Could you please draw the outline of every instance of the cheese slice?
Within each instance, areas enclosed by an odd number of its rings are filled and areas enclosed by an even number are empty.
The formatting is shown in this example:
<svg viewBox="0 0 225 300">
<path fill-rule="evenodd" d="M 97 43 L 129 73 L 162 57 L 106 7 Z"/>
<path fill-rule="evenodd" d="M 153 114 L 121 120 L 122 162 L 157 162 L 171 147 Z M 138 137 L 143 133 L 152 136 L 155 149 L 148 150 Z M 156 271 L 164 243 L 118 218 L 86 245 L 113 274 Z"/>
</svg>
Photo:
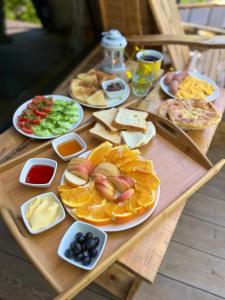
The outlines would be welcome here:
<svg viewBox="0 0 225 300">
<path fill-rule="evenodd" d="M 146 132 L 132 131 L 121 131 L 121 135 L 124 141 L 128 146 L 131 149 L 139 147 L 147 144 L 156 134 L 155 126 L 154 126 L 152 122 L 147 122 L 147 128 Z"/>
<path fill-rule="evenodd" d="M 58 214 L 59 206 L 54 200 L 52 197 L 39 197 L 35 198 L 27 209 L 26 213 L 26 217 L 28 220 L 33 230 L 36 231 L 44 227 L 46 227 L 52 224 L 55 220 Z"/>
</svg>

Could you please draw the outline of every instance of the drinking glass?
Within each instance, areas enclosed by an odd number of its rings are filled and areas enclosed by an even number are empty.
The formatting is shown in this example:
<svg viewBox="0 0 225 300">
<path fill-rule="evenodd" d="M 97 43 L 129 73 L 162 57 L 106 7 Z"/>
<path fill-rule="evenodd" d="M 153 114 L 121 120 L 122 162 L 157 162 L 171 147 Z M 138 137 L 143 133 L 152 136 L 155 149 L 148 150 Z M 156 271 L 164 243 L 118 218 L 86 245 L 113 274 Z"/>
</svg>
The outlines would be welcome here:
<svg viewBox="0 0 225 300">
<path fill-rule="evenodd" d="M 145 97 L 148 93 L 151 87 L 153 82 L 153 78 L 152 74 L 148 74 L 146 75 L 139 72 L 134 72 L 132 75 L 132 80 L 131 85 L 133 94 L 136 96 L 141 97 Z"/>
</svg>

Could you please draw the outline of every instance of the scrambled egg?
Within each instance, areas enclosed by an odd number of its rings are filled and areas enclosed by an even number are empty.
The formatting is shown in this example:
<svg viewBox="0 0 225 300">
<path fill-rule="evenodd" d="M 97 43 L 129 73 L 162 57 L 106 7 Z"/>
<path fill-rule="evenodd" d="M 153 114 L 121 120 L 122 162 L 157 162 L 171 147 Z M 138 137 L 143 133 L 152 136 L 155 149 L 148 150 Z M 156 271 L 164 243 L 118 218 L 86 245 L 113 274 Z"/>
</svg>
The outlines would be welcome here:
<svg viewBox="0 0 225 300">
<path fill-rule="evenodd" d="M 185 99 L 202 100 L 206 98 L 207 96 L 211 95 L 215 88 L 209 83 L 207 81 L 201 80 L 191 76 L 187 76 L 179 85 L 177 93 L 175 94 L 176 98 L 181 99 Z"/>
</svg>

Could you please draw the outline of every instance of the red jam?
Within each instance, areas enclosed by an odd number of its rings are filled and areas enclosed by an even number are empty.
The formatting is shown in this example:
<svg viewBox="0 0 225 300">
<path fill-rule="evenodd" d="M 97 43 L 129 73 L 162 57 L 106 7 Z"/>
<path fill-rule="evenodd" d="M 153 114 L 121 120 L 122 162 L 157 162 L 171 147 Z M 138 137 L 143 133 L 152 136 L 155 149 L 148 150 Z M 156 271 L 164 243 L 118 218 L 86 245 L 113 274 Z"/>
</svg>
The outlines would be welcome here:
<svg viewBox="0 0 225 300">
<path fill-rule="evenodd" d="M 31 167 L 27 175 L 26 179 L 26 183 L 37 184 L 46 184 L 50 181 L 52 177 L 54 172 L 54 168 L 52 166 L 44 165 L 35 165 Z"/>
</svg>

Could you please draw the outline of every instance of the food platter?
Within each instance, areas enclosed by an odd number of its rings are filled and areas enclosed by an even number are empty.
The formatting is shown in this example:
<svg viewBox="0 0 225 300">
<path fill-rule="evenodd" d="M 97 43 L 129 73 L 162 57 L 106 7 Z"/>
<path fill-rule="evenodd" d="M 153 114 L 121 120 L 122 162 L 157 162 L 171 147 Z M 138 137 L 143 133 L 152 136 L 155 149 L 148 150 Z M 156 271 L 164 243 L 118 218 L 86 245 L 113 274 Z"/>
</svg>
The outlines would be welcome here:
<svg viewBox="0 0 225 300">
<path fill-rule="evenodd" d="M 146 220 L 152 215 L 156 208 L 158 204 L 160 196 L 160 185 L 157 189 L 156 196 L 156 198 L 154 202 L 154 206 L 146 211 L 145 213 L 141 215 L 136 217 L 130 221 L 124 224 L 111 224 L 100 226 L 95 226 L 106 232 L 114 232 L 123 231 L 134 227 L 142 223 Z M 64 206 L 66 210 L 70 215 L 70 216 L 76 220 L 78 220 L 72 213 L 70 208 L 68 206 L 64 205 Z M 86 159 L 91 152 L 92 151 L 88 151 L 80 155 L 80 157 L 85 157 Z M 60 183 L 60 185 L 63 185 L 65 183 L 64 180 L 64 172 L 63 174 Z"/>
<path fill-rule="evenodd" d="M 107 102 L 107 105 L 105 106 L 93 105 L 83 102 L 78 99 L 74 97 L 73 96 L 71 90 L 69 90 L 69 91 L 71 98 L 72 98 L 78 102 L 83 106 L 96 109 L 103 109 L 115 107 L 120 105 L 124 103 L 128 98 L 130 94 L 130 90 L 129 86 L 125 81 L 120 78 L 116 77 L 115 79 L 118 79 L 123 82 L 123 83 L 125 87 L 124 93 L 121 96 L 121 97 L 110 98 L 105 95 L 105 98 Z"/>
<path fill-rule="evenodd" d="M 207 82 L 213 86 L 215 88 L 212 94 L 204 99 L 207 102 L 211 102 L 218 98 L 219 94 L 219 88 L 213 80 L 202 74 L 197 72 L 193 72 L 189 71 L 188 73 L 189 75 L 198 79 L 203 80 Z M 169 96 L 173 98 L 176 98 L 176 96 L 169 91 L 169 87 L 164 82 L 164 80 L 167 74 L 165 74 L 160 80 L 160 85 L 163 91 Z M 175 72 L 178 74 L 180 71 Z"/>
<path fill-rule="evenodd" d="M 27 107 L 27 105 L 31 103 L 32 101 L 32 99 L 30 99 L 17 108 L 13 116 L 13 125 L 17 131 L 23 135 L 33 139 L 51 139 L 56 137 L 60 135 L 58 134 L 53 134 L 49 136 L 45 137 L 43 136 L 39 136 L 33 133 L 31 134 L 27 133 L 20 129 L 20 128 L 18 125 L 18 118 L 21 114 Z M 71 127 L 66 131 L 68 132 L 73 130 L 79 126 L 83 119 L 83 110 L 80 104 L 76 102 L 77 108 L 78 118 L 77 122 L 71 123 Z M 43 97 L 52 97 L 53 101 L 53 102 L 57 100 L 62 100 L 66 102 L 70 102 L 73 101 L 75 102 L 74 100 L 68 97 L 63 96 L 59 95 L 47 95 Z"/>
</svg>

